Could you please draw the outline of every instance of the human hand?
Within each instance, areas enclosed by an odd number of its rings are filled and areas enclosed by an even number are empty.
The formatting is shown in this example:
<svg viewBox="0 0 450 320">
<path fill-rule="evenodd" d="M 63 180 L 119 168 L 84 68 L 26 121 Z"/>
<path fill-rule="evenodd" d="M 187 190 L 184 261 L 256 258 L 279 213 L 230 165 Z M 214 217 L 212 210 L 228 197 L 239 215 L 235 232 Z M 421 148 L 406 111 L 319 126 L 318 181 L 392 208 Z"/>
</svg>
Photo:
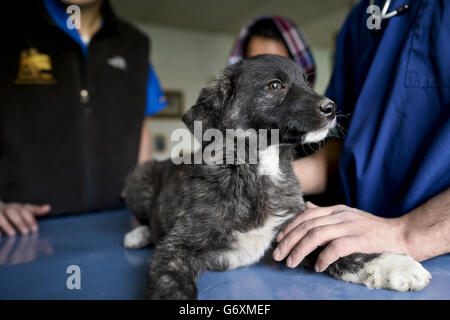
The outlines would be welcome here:
<svg viewBox="0 0 450 320">
<path fill-rule="evenodd" d="M 390 219 L 378 217 L 363 211 L 343 205 L 339 205 L 328 207 L 319 207 L 307 201 L 305 210 L 277 235 L 278 246 L 273 253 L 274 260 L 280 261 L 287 257 L 287 267 L 294 268 L 299 265 L 302 260 L 319 246 L 325 246 L 316 261 L 315 268 L 316 272 L 322 272 L 332 263 L 340 258 L 355 253 L 379 253 L 383 252 L 398 253 L 407 253 L 407 248 L 403 230 L 403 222 L 401 218 Z"/>
<path fill-rule="evenodd" d="M 4 203 L 0 202 L 0 237 L 2 233 L 4 233 L 9 236 L 14 236 L 16 233 L 16 229 L 23 235 L 38 231 L 38 225 L 35 216 L 42 216 L 48 214 L 51 210 L 51 206 L 47 204 L 45 205 L 36 205 L 17 203 Z"/>
</svg>

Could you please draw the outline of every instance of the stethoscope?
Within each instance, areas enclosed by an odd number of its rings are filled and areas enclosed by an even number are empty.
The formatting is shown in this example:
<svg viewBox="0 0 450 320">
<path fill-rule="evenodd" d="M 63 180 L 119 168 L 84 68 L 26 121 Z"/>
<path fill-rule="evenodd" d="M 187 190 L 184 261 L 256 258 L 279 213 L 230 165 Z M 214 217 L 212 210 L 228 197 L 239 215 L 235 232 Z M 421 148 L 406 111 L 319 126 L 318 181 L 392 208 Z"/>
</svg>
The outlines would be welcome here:
<svg viewBox="0 0 450 320">
<path fill-rule="evenodd" d="M 389 8 L 391 1 L 392 0 L 386 0 L 381 12 L 381 20 L 386 19 L 386 20 L 397 15 L 400 15 L 404 13 L 409 9 L 409 5 L 407 4 L 405 4 L 392 11 L 388 12 L 387 12 Z M 370 5 L 374 5 L 374 0 L 370 0 Z"/>
</svg>

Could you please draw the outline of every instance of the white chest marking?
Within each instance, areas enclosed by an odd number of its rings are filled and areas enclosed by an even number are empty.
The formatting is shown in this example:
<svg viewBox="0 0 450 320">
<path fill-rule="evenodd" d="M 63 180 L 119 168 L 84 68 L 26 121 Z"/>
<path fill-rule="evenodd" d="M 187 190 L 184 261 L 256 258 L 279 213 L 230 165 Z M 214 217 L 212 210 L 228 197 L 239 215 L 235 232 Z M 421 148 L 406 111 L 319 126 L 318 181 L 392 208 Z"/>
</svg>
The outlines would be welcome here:
<svg viewBox="0 0 450 320">
<path fill-rule="evenodd" d="M 264 175 L 269 175 L 272 179 L 277 180 L 281 178 L 282 174 L 279 165 L 279 145 L 272 145 L 263 151 L 259 151 L 259 164 L 258 168 L 259 174 Z"/>
<path fill-rule="evenodd" d="M 262 227 L 245 232 L 236 232 L 234 235 L 236 239 L 232 245 L 233 248 L 222 255 L 221 259 L 228 263 L 229 269 L 233 269 L 242 266 L 249 265 L 258 261 L 263 256 L 265 252 L 270 246 L 272 241 L 276 235 L 277 227 L 289 218 L 289 216 L 283 217 L 273 216 L 275 217 L 270 217 Z"/>
</svg>

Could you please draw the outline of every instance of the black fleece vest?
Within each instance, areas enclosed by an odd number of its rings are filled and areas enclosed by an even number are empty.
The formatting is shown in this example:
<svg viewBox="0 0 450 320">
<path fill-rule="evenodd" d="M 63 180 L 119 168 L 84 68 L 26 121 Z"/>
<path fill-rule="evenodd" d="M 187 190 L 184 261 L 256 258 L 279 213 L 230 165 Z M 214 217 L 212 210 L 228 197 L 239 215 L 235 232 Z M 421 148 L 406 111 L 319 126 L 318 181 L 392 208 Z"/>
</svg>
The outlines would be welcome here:
<svg viewBox="0 0 450 320">
<path fill-rule="evenodd" d="M 104 3 L 102 10 L 104 26 L 90 41 L 88 57 L 84 59 L 80 46 L 53 23 L 40 2 L 32 1 L 18 12 L 13 9 L 3 15 L 15 18 L 7 20 L 6 44 L 0 51 L 0 198 L 5 202 L 22 202 L 36 204 L 50 203 L 54 214 L 88 212 L 122 207 L 120 196 L 126 176 L 136 164 L 142 123 L 145 111 L 149 48 L 149 39 L 129 25 L 117 19 L 112 13 L 108 3 Z M 118 68 L 110 60 L 120 63 Z"/>
</svg>

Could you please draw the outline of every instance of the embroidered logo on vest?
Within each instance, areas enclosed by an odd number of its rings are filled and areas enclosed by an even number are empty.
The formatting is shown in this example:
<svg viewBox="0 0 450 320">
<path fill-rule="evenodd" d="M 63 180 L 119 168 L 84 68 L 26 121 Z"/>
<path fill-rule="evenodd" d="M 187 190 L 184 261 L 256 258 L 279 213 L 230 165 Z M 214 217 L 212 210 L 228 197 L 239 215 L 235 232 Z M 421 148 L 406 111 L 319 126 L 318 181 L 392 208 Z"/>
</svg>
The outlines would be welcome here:
<svg viewBox="0 0 450 320">
<path fill-rule="evenodd" d="M 32 48 L 26 49 L 21 51 L 20 56 L 19 70 L 16 78 L 14 82 L 16 84 L 56 84 L 57 81 L 54 78 L 52 72 L 52 65 L 50 57 L 48 54 L 40 53 L 36 48 L 30 47 Z"/>
<path fill-rule="evenodd" d="M 127 68 L 127 63 L 124 57 L 116 55 L 108 59 L 107 58 L 107 63 L 111 66 L 117 69 L 122 70 L 126 70 Z"/>
</svg>

